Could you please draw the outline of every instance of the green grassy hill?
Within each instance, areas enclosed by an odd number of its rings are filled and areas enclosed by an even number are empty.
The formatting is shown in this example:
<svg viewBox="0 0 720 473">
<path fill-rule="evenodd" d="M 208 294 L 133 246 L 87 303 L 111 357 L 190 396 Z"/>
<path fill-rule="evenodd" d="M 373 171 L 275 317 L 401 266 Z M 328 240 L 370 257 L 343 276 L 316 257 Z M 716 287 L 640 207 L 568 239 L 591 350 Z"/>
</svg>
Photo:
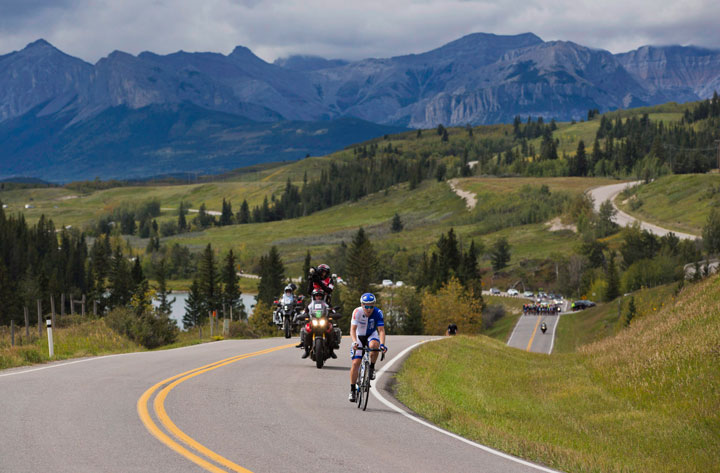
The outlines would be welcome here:
<svg viewBox="0 0 720 473">
<path fill-rule="evenodd" d="M 616 204 L 624 211 L 640 219 L 677 231 L 700 235 L 710 213 L 711 207 L 720 206 L 720 174 L 687 174 L 664 176 L 648 184 L 644 184 L 638 187 L 634 197 L 630 198 L 617 197 Z"/>
<path fill-rule="evenodd" d="M 637 319 L 626 329 L 616 335 L 583 347 L 576 353 L 547 356 L 509 348 L 502 342 L 485 337 L 454 337 L 422 346 L 411 355 L 398 376 L 397 393 L 402 402 L 437 425 L 494 448 L 565 471 L 604 472 L 644 471 L 661 472 L 717 471 L 720 464 L 716 453 L 720 448 L 720 378 L 718 351 L 720 345 L 720 278 L 716 277 L 685 288 L 675 300 L 666 300 L 665 306 Z"/>
</svg>

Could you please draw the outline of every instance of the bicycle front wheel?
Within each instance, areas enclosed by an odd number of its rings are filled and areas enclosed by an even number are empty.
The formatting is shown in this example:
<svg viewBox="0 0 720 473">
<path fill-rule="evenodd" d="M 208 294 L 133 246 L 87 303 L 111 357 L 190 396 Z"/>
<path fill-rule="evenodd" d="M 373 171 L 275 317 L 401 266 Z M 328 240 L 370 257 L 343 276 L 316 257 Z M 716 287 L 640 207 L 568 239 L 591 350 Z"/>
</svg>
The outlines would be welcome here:
<svg viewBox="0 0 720 473">
<path fill-rule="evenodd" d="M 363 391 L 363 404 L 362 408 L 364 412 L 367 407 L 367 401 L 368 403 L 370 385 L 369 366 L 366 366 L 363 376 L 362 386 L 361 390 Z"/>
</svg>

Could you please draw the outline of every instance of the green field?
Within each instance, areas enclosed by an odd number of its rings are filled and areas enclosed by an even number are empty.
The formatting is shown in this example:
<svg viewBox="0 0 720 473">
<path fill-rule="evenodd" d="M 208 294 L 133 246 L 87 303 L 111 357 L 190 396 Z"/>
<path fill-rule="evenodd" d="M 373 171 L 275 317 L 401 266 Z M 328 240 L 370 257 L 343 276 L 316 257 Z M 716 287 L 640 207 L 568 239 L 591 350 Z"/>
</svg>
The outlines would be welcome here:
<svg viewBox="0 0 720 473">
<path fill-rule="evenodd" d="M 720 206 L 720 174 L 689 174 L 685 175 L 671 175 L 662 177 L 648 184 L 641 185 L 638 189 L 637 197 L 643 203 L 633 211 L 630 200 L 618 196 L 615 203 L 624 211 L 638 218 L 672 230 L 700 235 L 709 215 L 711 208 Z"/>
<path fill-rule="evenodd" d="M 686 472 L 717 471 L 720 464 L 717 454 L 720 449 L 720 375 L 717 360 L 720 343 L 720 278 L 716 277 L 683 290 L 678 298 L 637 319 L 627 328 L 615 335 L 585 346 L 577 353 L 542 355 L 509 348 L 503 342 L 484 337 L 458 336 L 423 345 L 409 357 L 397 377 L 397 395 L 405 405 L 442 428 L 508 453 L 565 471 L 600 472 Z"/>
</svg>

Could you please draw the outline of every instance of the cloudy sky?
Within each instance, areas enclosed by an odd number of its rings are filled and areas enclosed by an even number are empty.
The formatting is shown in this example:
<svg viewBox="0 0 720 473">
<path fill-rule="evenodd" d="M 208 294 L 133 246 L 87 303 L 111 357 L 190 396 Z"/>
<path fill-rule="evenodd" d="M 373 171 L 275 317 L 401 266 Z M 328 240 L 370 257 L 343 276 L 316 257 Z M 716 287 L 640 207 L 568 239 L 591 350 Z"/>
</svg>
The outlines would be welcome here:
<svg viewBox="0 0 720 473">
<path fill-rule="evenodd" d="M 567 40 L 616 53 L 631 50 L 643 45 L 692 44 L 720 50 L 720 3 L 716 0 L 528 0 L 524 1 L 452 0 L 365 0 L 352 5 L 347 1 L 301 0 L 0 0 L 0 54 L 18 50 L 36 39 L 44 38 L 63 51 L 92 63 L 117 49 L 136 55 L 145 50 L 163 54 L 179 51 L 210 51 L 229 54 L 236 45 L 243 45 L 268 62 L 293 54 L 309 54 L 354 60 L 369 57 L 387 57 L 430 50 L 469 33 L 480 32 L 508 35 L 533 32 L 545 40 Z"/>
</svg>

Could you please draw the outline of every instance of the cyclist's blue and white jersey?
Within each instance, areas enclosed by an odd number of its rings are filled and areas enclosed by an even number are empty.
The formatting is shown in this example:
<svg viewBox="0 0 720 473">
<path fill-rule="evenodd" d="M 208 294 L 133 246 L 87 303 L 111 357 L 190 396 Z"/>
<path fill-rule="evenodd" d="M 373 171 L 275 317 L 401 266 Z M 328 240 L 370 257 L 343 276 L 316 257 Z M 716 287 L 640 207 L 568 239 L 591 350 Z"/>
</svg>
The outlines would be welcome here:
<svg viewBox="0 0 720 473">
<path fill-rule="evenodd" d="M 357 326 L 357 339 L 360 346 L 369 346 L 369 342 L 373 340 L 380 342 L 377 327 L 384 326 L 384 317 L 382 311 L 376 307 L 374 309 L 370 316 L 366 316 L 363 307 L 358 307 L 353 311 L 351 325 Z M 350 350 L 352 359 L 357 359 L 361 358 L 362 350 L 355 351 L 351 346 Z"/>
<path fill-rule="evenodd" d="M 357 334 L 358 338 L 363 337 L 373 338 L 371 337 L 376 331 L 377 327 L 384 326 L 384 317 L 382 312 L 379 308 L 375 307 L 372 313 L 367 317 L 364 310 L 362 307 L 357 307 L 353 312 L 351 323 L 352 326 L 357 326 Z"/>
</svg>

